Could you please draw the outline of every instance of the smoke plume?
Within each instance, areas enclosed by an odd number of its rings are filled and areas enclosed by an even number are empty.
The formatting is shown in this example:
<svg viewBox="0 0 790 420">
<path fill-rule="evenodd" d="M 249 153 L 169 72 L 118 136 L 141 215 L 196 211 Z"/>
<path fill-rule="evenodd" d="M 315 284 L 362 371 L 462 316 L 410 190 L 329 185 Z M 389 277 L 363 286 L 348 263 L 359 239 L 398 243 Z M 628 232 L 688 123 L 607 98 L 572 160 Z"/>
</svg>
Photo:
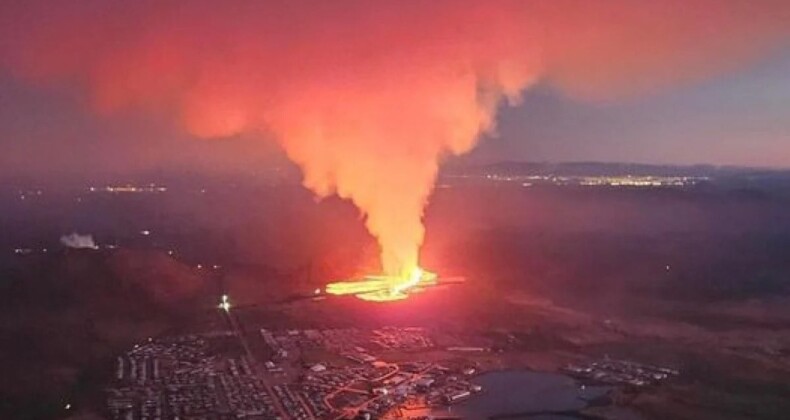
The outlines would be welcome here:
<svg viewBox="0 0 790 420">
<path fill-rule="evenodd" d="M 61 236 L 60 240 L 61 244 L 65 246 L 70 248 L 81 249 L 98 249 L 98 247 L 94 241 L 92 235 L 81 235 L 75 232 L 70 234 Z"/>
<path fill-rule="evenodd" d="M 748 64 L 788 41 L 790 2 L 783 0 L 672 0 L 662 1 L 612 0 L 606 1 L 556 0 L 308 1 L 304 0 L 203 2 L 86 0 L 79 2 L 6 2 L 0 9 L 0 55 L 5 65 L 19 76 L 40 84 L 69 83 L 84 86 L 99 113 L 132 106 L 171 116 L 195 136 L 213 138 L 244 133 L 275 139 L 303 171 L 304 185 L 320 196 L 336 194 L 352 201 L 362 212 L 367 227 L 380 243 L 383 271 L 396 275 L 416 266 L 423 236 L 422 215 L 443 157 L 468 152 L 482 133 L 494 130 L 495 112 L 502 102 L 517 102 L 521 92 L 536 82 L 548 83 L 574 97 L 597 100 L 684 83 Z"/>
</svg>

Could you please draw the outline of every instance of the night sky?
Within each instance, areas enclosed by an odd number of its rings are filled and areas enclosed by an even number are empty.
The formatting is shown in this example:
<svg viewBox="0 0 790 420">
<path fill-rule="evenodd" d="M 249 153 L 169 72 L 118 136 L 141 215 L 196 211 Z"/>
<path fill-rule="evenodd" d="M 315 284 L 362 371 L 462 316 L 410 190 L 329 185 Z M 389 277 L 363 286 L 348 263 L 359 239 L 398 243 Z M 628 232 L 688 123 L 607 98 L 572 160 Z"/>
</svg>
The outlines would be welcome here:
<svg viewBox="0 0 790 420">
<path fill-rule="evenodd" d="M 573 100 L 550 88 L 538 87 L 527 92 L 522 105 L 511 109 L 505 108 L 500 115 L 500 136 L 481 143 L 473 154 L 475 159 L 492 160 L 513 158 L 537 161 L 615 161 L 669 164 L 692 164 L 701 163 L 754 166 L 790 167 L 790 53 L 778 53 L 748 68 L 702 81 L 668 88 L 663 91 L 605 102 Z"/>
</svg>

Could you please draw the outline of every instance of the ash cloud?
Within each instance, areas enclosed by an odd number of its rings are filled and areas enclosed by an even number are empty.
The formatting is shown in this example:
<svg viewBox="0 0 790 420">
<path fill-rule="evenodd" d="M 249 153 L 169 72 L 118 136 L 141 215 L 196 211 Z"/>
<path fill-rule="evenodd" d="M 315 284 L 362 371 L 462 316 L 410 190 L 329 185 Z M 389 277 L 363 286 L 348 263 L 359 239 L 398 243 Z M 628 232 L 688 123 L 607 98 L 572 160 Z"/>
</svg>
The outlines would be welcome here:
<svg viewBox="0 0 790 420">
<path fill-rule="evenodd" d="M 335 194 L 352 201 L 364 215 L 367 228 L 380 242 L 383 271 L 396 275 L 417 266 L 423 236 L 422 215 L 442 159 L 469 151 L 482 133 L 494 131 L 496 110 L 503 102 L 516 103 L 522 91 L 539 82 L 551 84 L 571 96 L 591 100 L 607 99 L 689 82 L 746 65 L 788 42 L 790 1 L 695 0 L 639 1 L 512 0 L 358 1 L 229 1 L 222 4 L 204 1 L 85 1 L 65 5 L 55 2 L 7 2 L 0 6 L 0 60 L 17 76 L 42 84 L 70 83 L 84 86 L 98 112 L 106 113 L 125 108 L 139 108 L 170 117 L 194 136 L 212 138 L 242 134 L 274 139 L 303 172 L 305 186 L 320 196 Z"/>
</svg>

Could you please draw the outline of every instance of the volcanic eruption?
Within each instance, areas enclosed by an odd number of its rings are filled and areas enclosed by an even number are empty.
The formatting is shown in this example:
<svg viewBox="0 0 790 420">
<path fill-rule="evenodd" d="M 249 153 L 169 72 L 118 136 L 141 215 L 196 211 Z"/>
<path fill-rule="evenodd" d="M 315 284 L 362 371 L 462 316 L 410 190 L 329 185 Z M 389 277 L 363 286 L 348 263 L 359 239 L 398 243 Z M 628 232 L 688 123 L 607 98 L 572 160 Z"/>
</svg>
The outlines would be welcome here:
<svg viewBox="0 0 790 420">
<path fill-rule="evenodd" d="M 516 102 L 524 89 L 539 81 L 580 99 L 595 100 L 690 80 L 744 63 L 786 40 L 790 7 L 785 1 L 668 0 L 663 2 L 546 0 L 324 1 L 227 1 L 220 7 L 212 1 L 102 1 L 82 1 L 65 8 L 51 8 L 47 2 L 5 2 L 0 8 L 0 59 L 15 74 L 42 84 L 75 80 L 89 91 L 95 108 L 103 113 L 126 107 L 139 107 L 174 118 L 194 136 L 211 138 L 246 134 L 274 140 L 302 170 L 304 185 L 321 197 L 336 194 L 351 201 L 361 211 L 366 227 L 379 243 L 382 276 L 370 276 L 361 282 L 330 284 L 327 293 L 350 293 L 369 300 L 397 300 L 407 296 L 409 289 L 433 282 L 436 276 L 419 268 L 419 252 L 425 233 L 421 218 L 443 158 L 468 152 L 482 133 L 493 131 L 496 109 L 503 101 Z"/>
</svg>

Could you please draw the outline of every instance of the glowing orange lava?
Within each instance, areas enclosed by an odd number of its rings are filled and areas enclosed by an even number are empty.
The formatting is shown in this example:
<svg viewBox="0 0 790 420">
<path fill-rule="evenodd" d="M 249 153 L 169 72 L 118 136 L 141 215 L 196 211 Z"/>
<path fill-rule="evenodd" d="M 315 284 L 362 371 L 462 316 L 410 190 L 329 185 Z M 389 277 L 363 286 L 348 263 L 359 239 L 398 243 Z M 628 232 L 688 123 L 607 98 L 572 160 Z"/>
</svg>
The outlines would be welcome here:
<svg viewBox="0 0 790 420">
<path fill-rule="evenodd" d="M 416 266 L 405 276 L 374 275 L 366 276 L 360 280 L 336 282 L 326 286 L 326 293 L 334 295 L 353 295 L 362 300 L 378 302 L 385 302 L 405 299 L 411 293 L 424 287 L 436 285 L 437 275 L 424 270 Z"/>
</svg>

